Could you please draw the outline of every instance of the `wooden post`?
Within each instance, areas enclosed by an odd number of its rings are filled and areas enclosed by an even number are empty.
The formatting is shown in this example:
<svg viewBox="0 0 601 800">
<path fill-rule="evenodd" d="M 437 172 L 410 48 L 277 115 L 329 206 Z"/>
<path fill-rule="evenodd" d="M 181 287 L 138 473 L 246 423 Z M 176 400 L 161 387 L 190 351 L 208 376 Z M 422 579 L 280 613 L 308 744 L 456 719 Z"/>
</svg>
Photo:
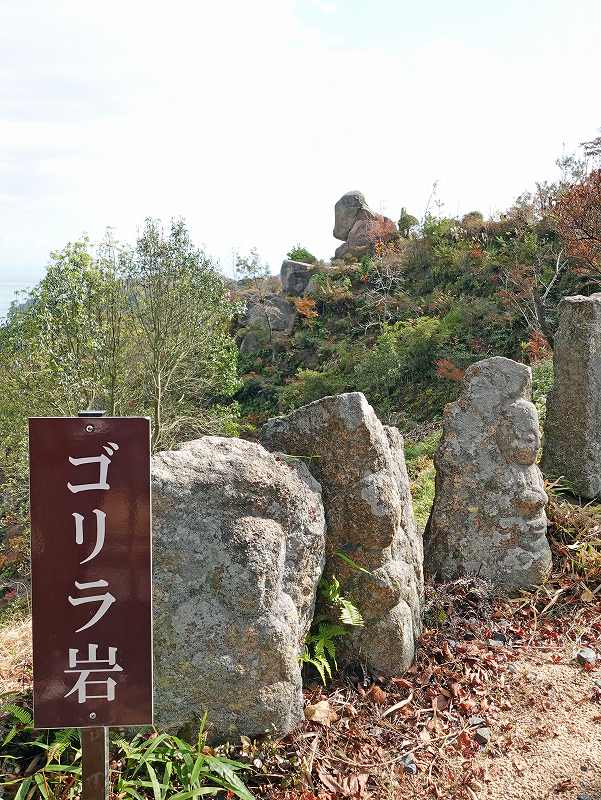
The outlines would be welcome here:
<svg viewBox="0 0 601 800">
<path fill-rule="evenodd" d="M 82 751 L 82 800 L 108 800 L 110 782 L 109 778 L 108 743 L 108 728 L 104 727 L 80 728 Z"/>
</svg>

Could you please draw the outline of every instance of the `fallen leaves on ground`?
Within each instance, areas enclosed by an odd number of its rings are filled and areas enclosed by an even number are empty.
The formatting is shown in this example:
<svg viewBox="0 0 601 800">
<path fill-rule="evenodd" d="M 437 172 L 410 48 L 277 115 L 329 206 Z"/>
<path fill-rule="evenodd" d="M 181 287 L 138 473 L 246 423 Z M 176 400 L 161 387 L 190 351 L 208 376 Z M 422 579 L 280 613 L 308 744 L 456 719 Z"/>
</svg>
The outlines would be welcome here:
<svg viewBox="0 0 601 800">
<path fill-rule="evenodd" d="M 403 797 L 473 800 L 486 797 L 490 777 L 481 755 L 499 759 L 512 747 L 515 775 L 525 768 L 517 753 L 529 753 L 535 741 L 555 735 L 542 720 L 523 740 L 504 722 L 511 714 L 517 686 L 522 679 L 516 663 L 571 663 L 577 645 L 601 648 L 601 606 L 595 594 L 591 602 L 577 576 L 561 575 L 538 591 L 509 600 L 494 597 L 486 582 L 474 579 L 429 588 L 425 625 L 415 663 L 405 675 L 384 680 L 375 675 L 367 688 L 352 677 L 360 670 L 351 670 L 326 691 L 321 685 L 306 689 L 306 725 L 281 741 L 280 746 L 304 768 L 291 770 L 287 780 L 257 787 L 257 794 L 273 800 L 307 800 L 307 792 L 319 800 L 333 800 L 338 797 L 378 798 Z M 543 715 L 553 704 L 550 687 L 542 686 L 535 695 L 533 713 Z M 594 684 L 581 703 L 599 703 L 601 688 Z M 555 786 L 557 795 L 566 795 L 571 785 L 568 778 Z M 320 737 L 308 738 L 307 727 L 319 722 Z M 315 708 L 325 721 L 315 719 Z"/>
</svg>

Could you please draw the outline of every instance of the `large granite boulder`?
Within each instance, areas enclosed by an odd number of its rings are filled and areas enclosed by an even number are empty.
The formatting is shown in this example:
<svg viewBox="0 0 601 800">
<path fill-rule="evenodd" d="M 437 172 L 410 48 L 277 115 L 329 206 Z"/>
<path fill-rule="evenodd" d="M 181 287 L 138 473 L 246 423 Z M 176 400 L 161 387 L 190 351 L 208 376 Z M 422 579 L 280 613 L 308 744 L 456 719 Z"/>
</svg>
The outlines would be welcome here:
<svg viewBox="0 0 601 800">
<path fill-rule="evenodd" d="M 259 297 L 252 298 L 248 301 L 246 309 L 240 320 L 239 345 L 242 354 L 256 354 L 273 344 L 274 335 L 288 336 L 293 330 L 298 315 L 295 306 L 284 297 L 276 294 L 270 294 L 263 298 Z"/>
<path fill-rule="evenodd" d="M 280 276 L 283 294 L 291 296 L 302 296 L 307 286 L 312 275 L 315 271 L 315 267 L 310 264 L 289 259 L 283 261 L 280 272 Z"/>
<path fill-rule="evenodd" d="M 474 575 L 490 579 L 495 587 L 508 591 L 539 584 L 545 580 L 551 564 L 551 553 L 546 537 L 547 521 L 545 511 L 547 499 L 541 474 L 535 462 L 540 443 L 537 412 L 531 401 L 531 369 L 527 366 L 499 356 L 474 363 L 466 372 L 460 400 L 446 405 L 443 422 L 443 437 L 435 455 L 436 477 L 435 500 L 424 538 L 425 571 L 443 581 Z"/>
<path fill-rule="evenodd" d="M 271 419 L 263 426 L 261 438 L 268 448 L 307 458 L 309 467 L 322 486 L 327 523 L 326 578 L 336 575 L 341 584 L 342 592 L 353 600 L 364 617 L 365 627 L 352 629 L 348 640 L 347 656 L 360 658 L 377 671 L 390 675 L 399 674 L 412 663 L 416 640 L 420 632 L 423 584 L 422 567 L 422 543 L 413 516 L 402 438 L 396 429 L 383 427 L 363 394 L 355 392 L 322 398 L 283 417 Z M 366 572 L 359 570 L 339 557 L 341 551 Z"/>
<path fill-rule="evenodd" d="M 369 252 L 377 241 L 387 242 L 399 237 L 398 229 L 394 222 L 388 218 L 371 210 L 361 192 L 351 191 L 342 196 L 335 205 L 335 221 L 333 233 L 334 237 L 345 242 L 338 247 L 335 253 L 335 258 L 343 258 L 348 255 L 359 257 Z"/>
<path fill-rule="evenodd" d="M 249 301 L 241 320 L 242 325 L 249 328 L 265 329 L 272 332 L 282 332 L 288 334 L 292 332 L 297 316 L 296 307 L 283 297 L 276 294 L 270 294 L 263 298 L 256 298 Z"/>
<path fill-rule="evenodd" d="M 292 463 L 254 443 L 236 439 L 208 437 L 182 445 L 178 450 L 158 453 L 153 459 L 154 614 L 155 705 L 157 725 L 194 725 L 207 710 L 214 739 L 259 735 L 266 730 L 287 733 L 302 717 L 303 701 L 299 657 L 312 619 L 317 585 L 324 564 L 325 526 L 320 488 L 301 461 Z"/>
<path fill-rule="evenodd" d="M 544 473 L 554 477 L 563 476 L 577 494 L 587 498 L 593 498 L 601 494 L 601 367 L 601 292 L 588 297 L 574 296 L 563 298 L 559 308 L 559 327 L 554 340 L 554 361 L 555 383 L 547 398 L 547 405 L 542 466 Z"/>
</svg>

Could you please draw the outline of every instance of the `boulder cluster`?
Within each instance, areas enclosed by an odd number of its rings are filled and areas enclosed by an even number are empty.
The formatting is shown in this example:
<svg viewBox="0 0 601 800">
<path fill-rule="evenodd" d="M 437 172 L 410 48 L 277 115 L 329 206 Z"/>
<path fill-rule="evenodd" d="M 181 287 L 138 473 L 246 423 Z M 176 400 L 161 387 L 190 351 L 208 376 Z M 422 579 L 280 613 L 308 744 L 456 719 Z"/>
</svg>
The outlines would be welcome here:
<svg viewBox="0 0 601 800">
<path fill-rule="evenodd" d="M 303 715 L 301 663 L 305 639 L 316 617 L 338 623 L 337 612 L 323 598 L 323 587 L 334 586 L 362 613 L 363 625 L 351 628 L 336 646 L 339 659 L 380 675 L 398 676 L 412 664 L 421 630 L 425 575 L 446 582 L 468 576 L 486 577 L 496 591 L 511 593 L 543 583 L 551 567 L 545 508 L 548 500 L 537 461 L 541 443 L 537 411 L 531 400 L 531 370 L 527 365 L 495 356 L 467 368 L 458 400 L 445 408 L 442 437 L 435 456 L 435 501 L 424 533 L 416 527 L 401 433 L 382 424 L 362 393 L 355 392 L 326 397 L 264 424 L 259 442 L 208 436 L 153 457 L 155 657 L 157 723 L 193 727 L 207 711 L 215 740 L 290 731 Z M 546 476 L 563 478 L 575 493 L 590 499 L 601 494 L 601 294 L 563 299 L 554 351 L 555 385 L 548 398 L 542 463 Z M 248 302 L 243 322 L 242 351 L 261 349 L 264 337 L 289 337 L 296 321 L 298 299 L 310 293 L 316 265 L 286 259 L 281 270 L 282 294 L 271 293 Z M 356 257 L 398 234 L 392 221 L 370 210 L 360 192 L 349 192 L 336 203 L 334 235 L 343 241 L 336 254 Z"/>
</svg>

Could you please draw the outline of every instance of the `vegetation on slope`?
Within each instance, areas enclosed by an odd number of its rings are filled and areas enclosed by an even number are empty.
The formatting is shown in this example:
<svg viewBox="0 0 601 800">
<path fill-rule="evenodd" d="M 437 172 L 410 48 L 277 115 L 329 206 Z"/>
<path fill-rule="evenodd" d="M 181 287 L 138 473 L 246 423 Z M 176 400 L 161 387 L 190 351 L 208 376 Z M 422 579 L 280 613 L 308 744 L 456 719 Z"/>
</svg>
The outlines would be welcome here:
<svg viewBox="0 0 601 800">
<path fill-rule="evenodd" d="M 445 403 L 457 396 L 457 382 L 469 364 L 492 355 L 502 355 L 534 364 L 550 355 L 560 298 L 570 294 L 590 292 L 595 279 L 596 255 L 585 250 L 579 231 L 568 231 L 566 206 L 575 202 L 573 184 L 567 181 L 539 187 L 535 196 L 522 196 L 508 212 L 497 219 L 486 220 L 476 211 L 459 219 L 427 216 L 421 225 L 404 231 L 409 235 L 393 246 L 377 246 L 374 253 L 359 260 L 334 261 L 331 266 L 318 265 L 304 298 L 292 298 L 299 315 L 292 335 L 273 334 L 259 352 L 241 355 L 240 362 L 242 386 L 237 395 L 245 425 L 251 430 L 266 418 L 336 392 L 362 390 L 383 419 L 405 430 L 439 415 Z M 244 301 L 260 298 L 260 278 L 242 293 Z M 568 164 L 577 177 L 583 167 L 577 162 Z"/>
</svg>

